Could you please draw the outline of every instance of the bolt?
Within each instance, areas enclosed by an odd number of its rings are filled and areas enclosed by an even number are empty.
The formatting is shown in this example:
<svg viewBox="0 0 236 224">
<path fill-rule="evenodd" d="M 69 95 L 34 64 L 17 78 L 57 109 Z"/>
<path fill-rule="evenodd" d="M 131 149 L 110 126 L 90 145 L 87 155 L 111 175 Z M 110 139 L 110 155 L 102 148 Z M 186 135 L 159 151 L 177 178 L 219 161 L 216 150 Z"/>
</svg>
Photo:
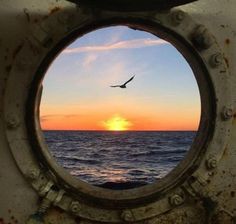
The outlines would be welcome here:
<svg viewBox="0 0 236 224">
<path fill-rule="evenodd" d="M 31 169 L 28 174 L 28 177 L 32 180 L 36 180 L 38 177 L 40 172 L 38 171 L 40 170 L 35 169 Z"/>
<path fill-rule="evenodd" d="M 216 160 L 215 156 L 211 156 L 206 162 L 206 165 L 208 169 L 213 169 L 217 167 L 217 158 Z"/>
<path fill-rule="evenodd" d="M 214 174 L 214 172 L 208 172 L 208 176 L 213 176 Z"/>
<path fill-rule="evenodd" d="M 173 24 L 174 25 L 178 25 L 184 20 L 186 15 L 185 12 L 181 11 L 174 11 L 171 15 L 171 20 Z"/>
<path fill-rule="evenodd" d="M 170 197 L 170 204 L 176 206 L 181 205 L 184 201 L 184 197 L 178 194 L 176 194 Z"/>
<path fill-rule="evenodd" d="M 65 192 L 64 190 L 60 190 L 57 195 L 55 199 L 54 200 L 54 205 L 58 204 L 62 199 Z"/>
<path fill-rule="evenodd" d="M 132 212 L 130 210 L 126 210 L 122 212 L 121 217 L 122 219 L 128 222 L 130 221 L 134 221 L 134 217 Z"/>
<path fill-rule="evenodd" d="M 223 57 L 221 53 L 217 53 L 213 55 L 212 55 L 210 59 L 210 65 L 213 67 L 217 67 L 223 63 Z"/>
<path fill-rule="evenodd" d="M 81 207 L 80 203 L 77 201 L 73 201 L 70 206 L 70 210 L 74 213 L 78 213 L 76 212 L 80 211 Z"/>
<path fill-rule="evenodd" d="M 195 45 L 200 48 L 204 49 L 208 49 L 213 43 L 213 39 L 209 32 L 208 31 L 203 25 L 199 25 L 196 29 L 194 33 L 193 34 L 193 38 L 192 40 Z"/>
<path fill-rule="evenodd" d="M 223 120 L 228 120 L 233 117 L 233 109 L 231 108 L 224 107 L 222 112 L 222 116 Z"/>
<path fill-rule="evenodd" d="M 43 198 L 43 199 L 40 206 L 38 210 L 38 213 L 42 214 L 46 213 L 47 209 L 50 208 L 51 204 L 51 201 L 49 199 L 45 198 Z"/>
<path fill-rule="evenodd" d="M 7 119 L 7 128 L 10 129 L 14 129 L 18 127 L 19 125 L 19 119 L 15 116 L 17 115 L 9 115 Z"/>
</svg>

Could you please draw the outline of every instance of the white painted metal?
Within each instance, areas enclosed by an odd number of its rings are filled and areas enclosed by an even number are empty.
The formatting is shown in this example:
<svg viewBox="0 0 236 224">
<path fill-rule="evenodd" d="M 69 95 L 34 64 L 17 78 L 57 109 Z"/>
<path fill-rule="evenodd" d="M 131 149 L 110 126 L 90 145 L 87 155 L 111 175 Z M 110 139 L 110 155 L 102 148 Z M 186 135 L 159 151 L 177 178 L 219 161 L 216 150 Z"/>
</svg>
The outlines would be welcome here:
<svg viewBox="0 0 236 224">
<path fill-rule="evenodd" d="M 234 72 L 236 68 L 235 59 L 236 26 L 235 19 L 235 12 L 236 2 L 232 0 L 212 1 L 202 0 L 178 8 L 185 12 L 196 22 L 186 23 L 186 29 L 173 25 L 173 29 L 187 37 L 187 29 L 193 30 L 197 23 L 203 24 L 215 38 L 214 47 L 199 52 L 210 72 L 217 98 L 217 107 L 215 128 L 211 139 L 197 171 L 191 174 L 192 184 L 188 181 L 157 201 L 131 208 L 127 206 L 124 210 L 106 209 L 88 205 L 65 193 L 63 188 L 59 191 L 51 190 L 52 180 L 45 174 L 40 173 L 40 169 L 36 158 L 32 152 L 34 148 L 30 145 L 25 123 L 25 113 L 28 88 L 41 61 L 53 46 L 66 32 L 71 31 L 77 26 L 93 20 L 116 16 L 116 12 L 92 13 L 93 17 L 89 16 L 89 11 L 78 9 L 75 5 L 63 0 L 45 0 L 37 1 L 21 0 L 17 1 L 11 0 L 2 0 L 0 6 L 0 25 L 1 29 L 0 42 L 0 155 L 0 223 L 24 223 L 40 208 L 40 198 L 45 197 L 40 209 L 47 209 L 47 205 L 53 204 L 45 216 L 45 223 L 77 223 L 75 216 L 82 217 L 81 223 L 87 223 L 91 221 L 83 221 L 83 218 L 107 222 L 126 222 L 157 223 L 234 223 L 236 215 L 236 171 L 234 167 L 236 160 L 236 79 Z M 223 52 L 223 63 L 218 67 L 211 66 L 212 55 L 218 52 Z M 163 17 L 157 13 L 142 14 L 152 17 L 156 15 L 157 20 Z M 61 208 L 64 212 L 58 212 L 57 206 Z M 164 21 L 167 16 L 160 20 Z M 33 223 L 32 219 L 29 223 Z"/>
</svg>

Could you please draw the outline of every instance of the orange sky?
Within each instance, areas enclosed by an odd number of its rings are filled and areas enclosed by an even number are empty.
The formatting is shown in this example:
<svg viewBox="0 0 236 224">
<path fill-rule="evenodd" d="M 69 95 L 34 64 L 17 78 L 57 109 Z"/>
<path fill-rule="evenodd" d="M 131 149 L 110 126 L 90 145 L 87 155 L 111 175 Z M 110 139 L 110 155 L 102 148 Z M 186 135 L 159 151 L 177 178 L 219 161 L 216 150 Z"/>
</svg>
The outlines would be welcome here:
<svg viewBox="0 0 236 224">
<path fill-rule="evenodd" d="M 94 110 L 90 108 L 90 110 L 87 110 L 85 114 L 80 111 L 75 110 L 74 113 L 69 114 L 60 110 L 61 114 L 53 114 L 49 112 L 41 116 L 41 125 L 42 129 L 47 130 L 117 130 L 183 130 L 198 130 L 199 116 L 195 111 L 195 115 L 191 110 L 185 112 L 177 113 L 177 111 L 160 111 L 159 114 L 153 114 L 149 111 L 145 110 L 135 111 L 137 112 L 131 110 L 130 112 L 117 113 L 111 109 L 108 108 L 104 109 L 104 112 Z M 54 112 L 59 110 L 53 109 Z"/>
</svg>

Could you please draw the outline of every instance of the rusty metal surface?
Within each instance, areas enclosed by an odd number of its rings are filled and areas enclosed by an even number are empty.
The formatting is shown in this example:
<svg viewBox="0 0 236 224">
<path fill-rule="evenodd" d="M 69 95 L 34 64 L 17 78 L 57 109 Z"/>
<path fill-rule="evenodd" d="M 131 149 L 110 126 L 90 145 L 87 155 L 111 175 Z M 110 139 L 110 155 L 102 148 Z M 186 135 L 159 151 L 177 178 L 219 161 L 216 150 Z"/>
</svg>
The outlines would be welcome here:
<svg viewBox="0 0 236 224">
<path fill-rule="evenodd" d="M 120 12 L 91 12 L 81 9 L 66 1 L 43 0 L 39 2 L 24 0 L 16 2 L 12 0 L 3 0 L 0 7 L 0 25 L 1 29 L 0 42 L 0 180 L 0 224 L 12 223 L 45 223 L 49 224 L 63 223 L 67 224 L 82 223 L 86 224 L 99 223 L 143 223 L 147 224 L 188 223 L 230 224 L 236 222 L 236 172 L 235 168 L 236 156 L 236 79 L 235 46 L 236 36 L 235 11 L 236 4 L 234 0 L 210 1 L 204 0 L 179 7 L 197 23 L 191 23 L 189 18 L 181 28 L 182 16 L 172 16 L 171 25 L 177 32 L 186 32 L 186 39 L 188 29 L 192 30 L 189 41 L 198 49 L 200 55 L 210 72 L 210 77 L 217 97 L 216 102 L 216 117 L 213 135 L 209 141 L 204 154 L 199 161 L 198 169 L 188 177 L 186 181 L 154 201 L 145 203 L 128 205 L 122 204 L 122 208 L 107 208 L 95 203 L 92 205 L 86 201 L 86 196 L 81 202 L 76 194 L 72 194 L 59 183 L 55 189 L 56 184 L 54 177 L 46 172 L 42 172 L 39 161 L 29 140 L 28 134 L 25 123 L 26 104 L 29 86 L 42 60 L 61 38 L 76 28 L 80 24 L 84 24 L 104 18 L 118 17 Z M 140 12 L 139 16 L 154 18 L 170 25 L 168 21 L 157 12 L 153 13 Z M 131 14 L 124 14 L 124 18 L 128 18 Z M 34 217 L 42 217 L 41 222 Z M 137 11 L 132 16 L 138 16 Z"/>
</svg>

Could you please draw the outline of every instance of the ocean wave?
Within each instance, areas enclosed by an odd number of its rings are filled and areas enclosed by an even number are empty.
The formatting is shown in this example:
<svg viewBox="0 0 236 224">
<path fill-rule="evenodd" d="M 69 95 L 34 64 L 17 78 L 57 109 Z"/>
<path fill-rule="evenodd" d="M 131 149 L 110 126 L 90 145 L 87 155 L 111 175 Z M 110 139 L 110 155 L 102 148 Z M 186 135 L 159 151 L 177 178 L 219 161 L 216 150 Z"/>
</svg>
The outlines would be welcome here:
<svg viewBox="0 0 236 224">
<path fill-rule="evenodd" d="M 179 163 L 188 151 L 196 134 L 195 132 L 127 132 L 117 133 L 102 131 L 103 132 L 75 131 L 48 131 L 44 133 L 46 142 L 51 153 L 59 164 L 69 171 L 72 175 L 82 180 L 94 185 L 98 185 L 102 187 L 120 188 L 124 188 L 132 186 L 138 186 L 144 184 L 151 183 L 156 180 L 163 177 Z"/>
</svg>

